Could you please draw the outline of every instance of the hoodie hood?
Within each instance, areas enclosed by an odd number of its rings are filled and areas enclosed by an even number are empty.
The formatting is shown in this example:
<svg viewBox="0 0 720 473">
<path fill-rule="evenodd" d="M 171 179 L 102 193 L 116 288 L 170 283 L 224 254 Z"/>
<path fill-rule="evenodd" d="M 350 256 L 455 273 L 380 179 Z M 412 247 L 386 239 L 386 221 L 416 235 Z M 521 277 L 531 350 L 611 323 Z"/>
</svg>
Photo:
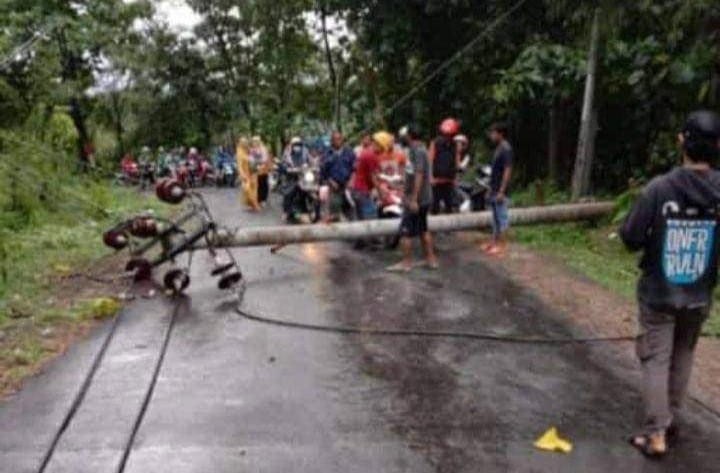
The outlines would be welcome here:
<svg viewBox="0 0 720 473">
<path fill-rule="evenodd" d="M 677 167 L 668 177 L 668 182 L 683 199 L 683 207 L 695 206 L 703 208 L 713 207 L 720 205 L 720 172 L 713 169 L 706 171 L 699 171 L 681 167 Z"/>
</svg>

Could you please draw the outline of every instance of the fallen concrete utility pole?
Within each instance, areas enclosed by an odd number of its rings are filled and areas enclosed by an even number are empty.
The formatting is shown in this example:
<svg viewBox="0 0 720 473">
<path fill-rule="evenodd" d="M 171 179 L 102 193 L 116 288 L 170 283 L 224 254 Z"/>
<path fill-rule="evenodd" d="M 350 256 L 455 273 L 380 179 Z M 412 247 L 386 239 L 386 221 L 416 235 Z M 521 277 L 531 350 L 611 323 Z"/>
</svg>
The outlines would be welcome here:
<svg viewBox="0 0 720 473">
<path fill-rule="evenodd" d="M 216 239 L 213 243 L 220 247 L 236 247 L 259 246 L 342 240 L 354 240 L 362 238 L 395 235 L 399 228 L 399 220 L 395 219 L 371 220 L 344 223 L 241 228 L 233 232 L 219 231 Z M 510 223 L 517 225 L 590 220 L 605 217 L 613 210 L 614 204 L 607 202 L 600 202 L 514 209 L 510 209 Z M 469 213 L 434 216 L 429 219 L 430 230 L 434 232 L 447 232 L 484 229 L 492 227 L 492 214 L 488 212 Z"/>
</svg>

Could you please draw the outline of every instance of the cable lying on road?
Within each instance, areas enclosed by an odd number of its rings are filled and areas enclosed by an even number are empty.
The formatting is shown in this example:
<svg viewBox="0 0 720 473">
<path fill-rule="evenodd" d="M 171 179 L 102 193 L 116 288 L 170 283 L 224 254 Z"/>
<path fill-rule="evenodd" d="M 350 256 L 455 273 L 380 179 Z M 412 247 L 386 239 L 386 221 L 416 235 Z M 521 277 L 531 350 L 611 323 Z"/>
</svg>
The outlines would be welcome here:
<svg viewBox="0 0 720 473">
<path fill-rule="evenodd" d="M 455 331 L 437 331 L 367 328 L 337 325 L 326 325 L 297 322 L 256 315 L 243 310 L 239 307 L 235 310 L 242 318 L 259 323 L 287 328 L 348 335 L 397 336 L 482 340 L 503 343 L 520 344 L 553 345 L 634 342 L 639 335 L 606 337 L 561 337 L 557 338 L 549 337 L 531 337 L 486 333 Z M 693 396 L 689 398 L 698 406 L 720 420 L 720 412 L 698 398 Z"/>
<path fill-rule="evenodd" d="M 637 339 L 637 335 L 632 335 L 605 337 L 538 337 L 475 332 L 455 331 L 431 331 L 411 329 L 368 328 L 353 326 L 312 324 L 256 315 L 243 310 L 239 307 L 235 310 L 240 316 L 248 320 L 260 323 L 296 329 L 343 334 L 350 334 L 384 336 L 397 336 L 468 339 L 518 344 L 554 345 L 603 343 L 614 342 L 632 342 Z"/>
<path fill-rule="evenodd" d="M 111 343 L 124 316 L 125 309 L 122 309 L 114 319 L 89 369 L 86 373 L 82 383 L 42 459 L 38 473 L 42 473 L 46 471 L 55 453 L 60 440 L 70 425 L 81 406 Z M 160 350 L 156 359 L 152 375 L 144 396 L 140 409 L 135 417 L 131 431 L 124 445 L 121 459 L 115 471 L 119 473 L 124 473 L 137 433 L 143 421 L 153 395 L 160 371 L 162 367 L 174 326 L 185 300 L 179 297 L 172 305 Z"/>
</svg>

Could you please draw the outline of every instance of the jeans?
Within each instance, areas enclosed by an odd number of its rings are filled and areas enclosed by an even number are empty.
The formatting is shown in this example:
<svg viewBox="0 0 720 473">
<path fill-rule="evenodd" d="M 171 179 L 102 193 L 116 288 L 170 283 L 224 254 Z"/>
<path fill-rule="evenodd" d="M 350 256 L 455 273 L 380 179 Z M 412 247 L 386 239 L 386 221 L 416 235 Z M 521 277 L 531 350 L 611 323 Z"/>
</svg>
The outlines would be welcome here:
<svg viewBox="0 0 720 473">
<path fill-rule="evenodd" d="M 509 208 L 510 202 L 507 196 L 502 202 L 498 202 L 493 196 L 490 201 L 493 217 L 493 236 L 497 237 L 504 233 L 509 227 Z"/>
<path fill-rule="evenodd" d="M 377 218 L 378 211 L 374 201 L 370 195 L 371 194 L 360 192 L 353 192 L 353 197 L 355 201 L 357 209 L 357 216 L 359 220 L 366 220 L 373 219 Z"/>
</svg>

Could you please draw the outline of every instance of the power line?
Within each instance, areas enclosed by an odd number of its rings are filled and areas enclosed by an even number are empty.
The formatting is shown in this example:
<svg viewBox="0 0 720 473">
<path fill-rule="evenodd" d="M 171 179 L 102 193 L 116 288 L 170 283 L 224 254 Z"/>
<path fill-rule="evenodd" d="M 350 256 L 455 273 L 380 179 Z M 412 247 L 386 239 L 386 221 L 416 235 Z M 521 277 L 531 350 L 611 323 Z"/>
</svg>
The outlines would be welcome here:
<svg viewBox="0 0 720 473">
<path fill-rule="evenodd" d="M 453 63 L 473 48 L 483 39 L 523 5 L 525 4 L 527 0 L 519 0 L 517 3 L 500 15 L 474 38 L 445 61 L 435 70 L 424 78 L 414 86 L 405 94 L 397 100 L 383 113 L 383 117 L 387 117 L 396 109 L 402 105 L 430 82 Z"/>
</svg>

